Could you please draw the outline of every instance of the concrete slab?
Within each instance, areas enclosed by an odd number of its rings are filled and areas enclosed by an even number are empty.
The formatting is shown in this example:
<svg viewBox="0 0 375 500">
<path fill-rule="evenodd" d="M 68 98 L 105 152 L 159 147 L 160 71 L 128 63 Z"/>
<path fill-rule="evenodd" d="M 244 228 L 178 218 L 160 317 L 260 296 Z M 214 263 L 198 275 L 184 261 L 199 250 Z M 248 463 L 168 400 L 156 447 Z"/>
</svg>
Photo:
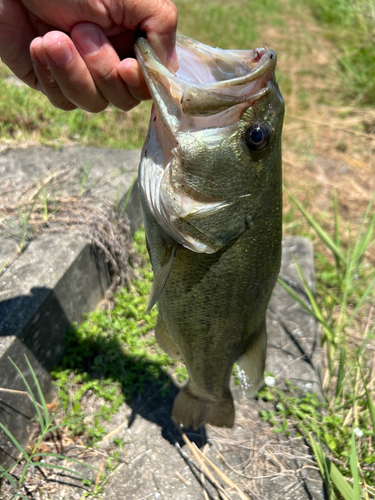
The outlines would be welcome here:
<svg viewBox="0 0 375 500">
<path fill-rule="evenodd" d="M 94 309 L 102 299 L 110 281 L 108 267 L 103 254 L 82 235 L 74 231 L 42 232 L 29 242 L 22 253 L 17 254 L 19 239 L 17 234 L 9 235 L 5 229 L 0 235 L 0 387 L 19 391 L 25 389 L 21 378 L 17 375 L 8 358 L 12 359 L 24 372 L 28 373 L 24 358 L 24 353 L 30 359 L 46 396 L 51 398 L 52 386 L 49 371 L 60 359 L 63 352 L 65 334 L 72 322 L 82 320 L 83 314 Z M 94 208 L 102 205 L 102 200 L 115 202 L 121 205 L 126 199 L 132 222 L 131 226 L 134 231 L 141 223 L 137 186 L 132 192 L 130 199 L 127 195 L 135 180 L 139 159 L 139 151 L 104 150 L 96 148 L 69 148 L 61 150 L 46 148 L 25 149 L 9 150 L 0 154 L 0 180 L 8 185 L 8 196 L 12 196 L 32 181 L 45 178 L 51 173 L 67 169 L 69 174 L 63 188 L 71 195 L 84 190 L 84 195 Z M 26 443 L 30 429 L 30 420 L 34 415 L 31 403 L 27 397 L 8 392 L 0 391 L 0 420 L 21 443 Z M 14 448 L 4 433 L 0 432 L 0 462 L 4 467 L 15 457 Z M 0 200 L 3 205 L 7 200 Z"/>
</svg>

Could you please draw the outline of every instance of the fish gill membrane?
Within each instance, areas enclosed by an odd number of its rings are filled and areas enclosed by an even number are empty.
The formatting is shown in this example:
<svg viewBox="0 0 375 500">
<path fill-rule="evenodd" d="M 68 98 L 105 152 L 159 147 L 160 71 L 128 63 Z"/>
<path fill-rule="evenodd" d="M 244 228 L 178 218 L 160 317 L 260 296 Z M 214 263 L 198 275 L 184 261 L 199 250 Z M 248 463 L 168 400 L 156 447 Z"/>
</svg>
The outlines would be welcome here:
<svg viewBox="0 0 375 500">
<path fill-rule="evenodd" d="M 230 427 L 234 424 L 233 398 L 229 386 L 233 365 L 237 362 L 242 388 L 248 397 L 253 397 L 263 382 L 267 339 L 265 314 L 280 269 L 282 225 L 281 144 L 284 103 L 275 79 L 276 53 L 266 48 L 250 50 L 224 50 L 212 48 L 184 36 L 177 36 L 178 71 L 173 75 L 159 60 L 145 38 L 138 38 L 135 45 L 136 55 L 153 100 L 149 129 L 142 153 L 139 170 L 139 188 L 147 243 L 154 275 L 148 310 L 157 303 L 159 314 L 156 335 L 159 344 L 170 356 L 184 360 L 190 379 L 175 398 L 173 417 L 185 426 L 207 424 Z"/>
</svg>

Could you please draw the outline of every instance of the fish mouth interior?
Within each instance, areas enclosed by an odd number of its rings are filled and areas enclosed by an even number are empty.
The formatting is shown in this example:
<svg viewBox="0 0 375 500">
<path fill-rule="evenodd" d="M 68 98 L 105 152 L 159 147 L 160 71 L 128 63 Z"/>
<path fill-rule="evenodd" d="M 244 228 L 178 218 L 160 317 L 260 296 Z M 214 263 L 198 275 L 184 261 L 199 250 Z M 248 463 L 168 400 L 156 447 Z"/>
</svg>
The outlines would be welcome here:
<svg viewBox="0 0 375 500">
<path fill-rule="evenodd" d="M 268 90 L 269 84 L 274 77 L 274 70 L 276 66 L 276 53 L 272 50 L 265 48 L 251 50 L 223 50 L 205 45 L 190 38 L 178 35 L 176 41 L 177 52 L 180 67 L 174 75 L 159 60 L 147 40 L 141 37 L 136 40 L 135 51 L 143 74 L 155 104 L 164 123 L 171 133 L 182 127 L 183 117 L 208 117 L 234 108 L 233 113 L 233 120 L 249 103 L 261 98 Z"/>
<path fill-rule="evenodd" d="M 195 41 L 187 37 L 177 36 L 176 46 L 179 63 L 179 68 L 175 75 L 178 79 L 190 84 L 201 85 L 214 85 L 219 82 L 223 83 L 229 81 L 233 84 L 233 80 L 242 80 L 255 72 L 258 73 L 261 68 L 269 59 L 270 52 L 267 48 L 263 48 L 251 50 L 227 50 L 215 49 Z"/>
</svg>

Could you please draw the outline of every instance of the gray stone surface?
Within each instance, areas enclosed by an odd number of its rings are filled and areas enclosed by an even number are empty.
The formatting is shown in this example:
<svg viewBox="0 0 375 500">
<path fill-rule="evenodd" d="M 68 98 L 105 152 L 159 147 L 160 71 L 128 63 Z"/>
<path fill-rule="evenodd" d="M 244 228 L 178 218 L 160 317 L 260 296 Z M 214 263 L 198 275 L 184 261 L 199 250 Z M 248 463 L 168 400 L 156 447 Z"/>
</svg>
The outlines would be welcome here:
<svg viewBox="0 0 375 500">
<path fill-rule="evenodd" d="M 93 310 L 102 299 L 110 279 L 107 265 L 101 252 L 77 232 L 66 230 L 62 232 L 41 233 L 28 244 L 24 252 L 13 258 L 18 248 L 17 235 L 0 234 L 0 389 L 25 390 L 23 383 L 8 358 L 12 359 L 26 373 L 24 354 L 30 359 L 46 396 L 51 398 L 52 388 L 49 371 L 60 358 L 63 352 L 65 334 L 72 322 L 82 320 L 83 313 Z M 72 194 L 81 189 L 90 190 L 99 204 L 101 199 L 122 204 L 127 201 L 126 211 L 132 218 L 132 230 L 136 229 L 141 224 L 137 185 L 129 198 L 127 193 L 134 183 L 139 159 L 139 151 L 104 150 L 95 148 L 70 148 L 59 150 L 46 148 L 7 150 L 0 155 L 0 180 L 7 183 L 16 191 L 24 187 L 31 181 L 42 179 L 57 168 L 69 168 L 72 173 L 65 188 Z M 30 430 L 30 420 L 34 415 L 30 400 L 25 396 L 0 390 L 0 420 L 22 444 L 26 441 Z M 0 463 L 6 466 L 15 452 L 4 433 L 0 432 Z M 83 173 L 88 174 L 86 183 L 83 187 Z"/>
</svg>

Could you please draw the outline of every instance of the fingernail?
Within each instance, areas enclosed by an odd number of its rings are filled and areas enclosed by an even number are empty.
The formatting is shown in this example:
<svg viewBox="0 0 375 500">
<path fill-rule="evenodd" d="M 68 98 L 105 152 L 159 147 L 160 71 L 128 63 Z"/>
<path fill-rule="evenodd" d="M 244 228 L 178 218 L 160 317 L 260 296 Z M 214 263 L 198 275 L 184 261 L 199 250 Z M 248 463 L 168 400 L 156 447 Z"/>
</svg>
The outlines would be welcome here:
<svg viewBox="0 0 375 500">
<path fill-rule="evenodd" d="M 33 41 L 32 47 L 30 51 L 31 56 L 32 60 L 44 66 L 48 66 L 48 63 L 45 57 L 41 48 L 42 43 L 42 38 L 40 37 Z"/>
<path fill-rule="evenodd" d="M 69 45 L 64 39 L 63 41 L 59 41 L 54 45 L 49 46 L 47 54 L 48 56 L 56 66 L 64 67 L 68 65 L 71 61 L 73 57 L 73 54 Z"/>
<path fill-rule="evenodd" d="M 81 52 L 87 55 L 90 55 L 98 52 L 102 48 L 105 41 L 101 31 L 97 28 L 93 26 L 82 26 L 77 29 L 79 36 L 75 36 L 75 42 L 78 46 Z"/>
</svg>

